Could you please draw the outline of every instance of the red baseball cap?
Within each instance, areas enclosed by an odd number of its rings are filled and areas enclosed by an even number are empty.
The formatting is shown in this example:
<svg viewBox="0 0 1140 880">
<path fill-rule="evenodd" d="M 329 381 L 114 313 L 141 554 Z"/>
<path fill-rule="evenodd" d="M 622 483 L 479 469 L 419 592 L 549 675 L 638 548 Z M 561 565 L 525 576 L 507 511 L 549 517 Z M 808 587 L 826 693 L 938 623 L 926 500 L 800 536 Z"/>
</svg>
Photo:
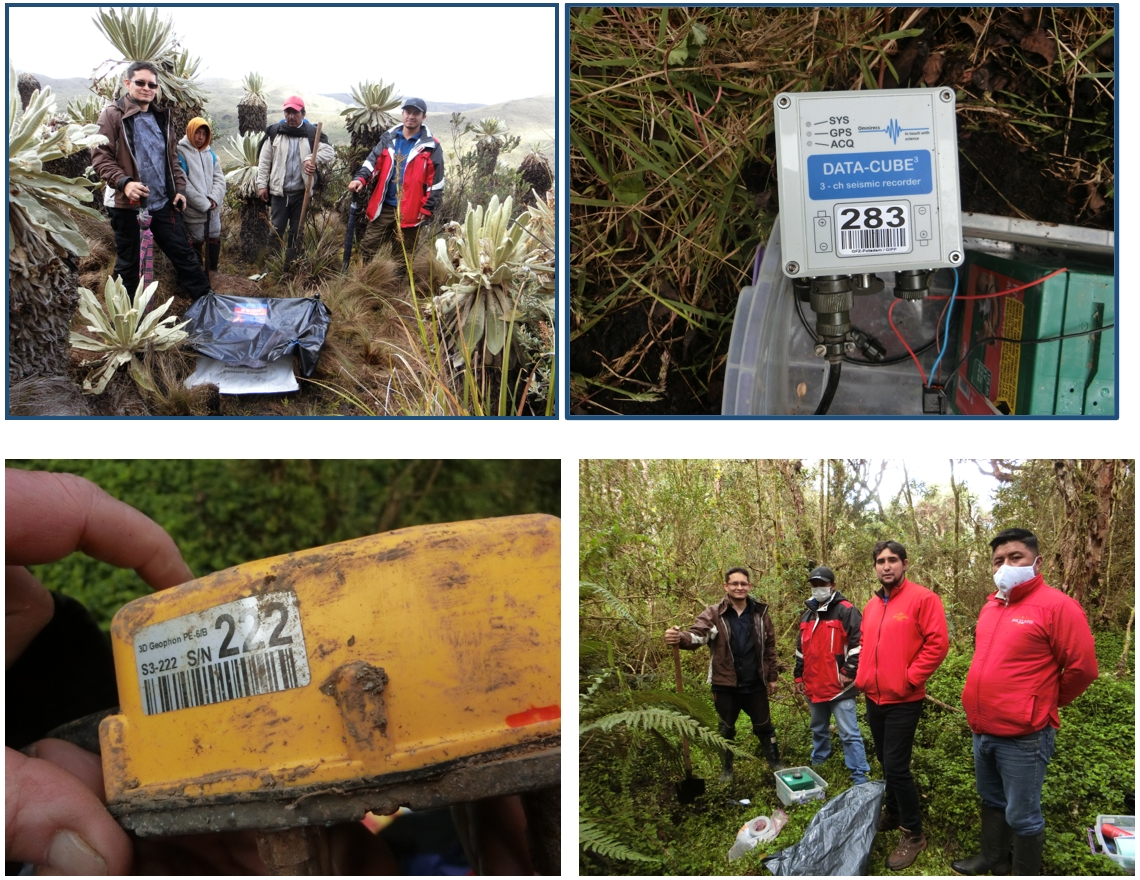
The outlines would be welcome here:
<svg viewBox="0 0 1140 880">
<path fill-rule="evenodd" d="M 295 109 L 299 111 L 305 111 L 305 106 L 304 101 L 298 96 L 294 95 L 287 98 L 283 105 L 285 109 Z"/>
</svg>

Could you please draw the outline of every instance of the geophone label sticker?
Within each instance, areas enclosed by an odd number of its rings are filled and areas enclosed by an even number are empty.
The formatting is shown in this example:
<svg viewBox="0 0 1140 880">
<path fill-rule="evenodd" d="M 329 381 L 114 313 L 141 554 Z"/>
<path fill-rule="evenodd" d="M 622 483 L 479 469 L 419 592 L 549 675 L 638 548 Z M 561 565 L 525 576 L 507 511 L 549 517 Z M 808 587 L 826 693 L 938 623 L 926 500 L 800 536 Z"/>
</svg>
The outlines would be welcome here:
<svg viewBox="0 0 1140 880">
<path fill-rule="evenodd" d="M 296 595 L 288 590 L 245 598 L 143 628 L 134 636 L 134 653 L 143 709 L 146 716 L 292 689 L 310 684 L 310 676 Z"/>
</svg>

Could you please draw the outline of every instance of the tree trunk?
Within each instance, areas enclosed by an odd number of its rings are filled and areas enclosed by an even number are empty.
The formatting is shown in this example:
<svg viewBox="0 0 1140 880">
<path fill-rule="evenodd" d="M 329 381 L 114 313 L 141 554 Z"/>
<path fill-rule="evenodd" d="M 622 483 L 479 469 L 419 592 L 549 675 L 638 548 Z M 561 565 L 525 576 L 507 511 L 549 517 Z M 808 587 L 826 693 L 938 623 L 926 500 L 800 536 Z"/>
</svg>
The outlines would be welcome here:
<svg viewBox="0 0 1140 880">
<path fill-rule="evenodd" d="M 1058 488 L 1064 504 L 1065 520 L 1058 534 L 1056 554 L 1065 591 L 1082 605 L 1097 604 L 1101 585 L 1101 566 L 1105 553 L 1112 515 L 1114 496 L 1113 490 L 1117 466 L 1116 460 L 1056 460 L 1053 465 Z"/>
<path fill-rule="evenodd" d="M 75 265 L 46 242 L 32 229 L 26 226 L 18 212 L 10 211 L 8 233 L 18 243 L 9 253 L 9 382 L 14 383 L 33 377 L 66 376 L 69 364 L 69 329 L 78 301 L 78 276 Z"/>
</svg>

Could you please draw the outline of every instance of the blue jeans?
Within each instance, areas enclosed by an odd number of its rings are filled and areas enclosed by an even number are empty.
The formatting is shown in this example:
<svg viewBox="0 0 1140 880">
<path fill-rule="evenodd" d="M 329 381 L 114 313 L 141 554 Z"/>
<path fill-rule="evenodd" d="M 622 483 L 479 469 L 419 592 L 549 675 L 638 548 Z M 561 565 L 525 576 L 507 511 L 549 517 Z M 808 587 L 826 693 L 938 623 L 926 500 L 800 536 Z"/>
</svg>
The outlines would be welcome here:
<svg viewBox="0 0 1140 880">
<path fill-rule="evenodd" d="M 830 718 L 834 717 L 843 747 L 846 767 L 850 770 L 853 783 L 860 784 L 868 781 L 869 766 L 857 720 L 855 699 L 846 699 L 831 702 L 809 703 L 813 745 L 811 760 L 813 764 L 821 763 L 831 755 L 831 743 L 829 726 Z"/>
<path fill-rule="evenodd" d="M 1045 824 L 1041 810 L 1041 795 L 1046 768 L 1054 752 L 1056 731 L 1050 725 L 1035 733 L 1016 737 L 1003 737 L 973 733 L 973 747 L 977 790 L 983 802 L 992 808 L 1004 810 L 1006 821 L 1016 834 L 1024 836 L 1034 835 L 1044 830 Z"/>
</svg>

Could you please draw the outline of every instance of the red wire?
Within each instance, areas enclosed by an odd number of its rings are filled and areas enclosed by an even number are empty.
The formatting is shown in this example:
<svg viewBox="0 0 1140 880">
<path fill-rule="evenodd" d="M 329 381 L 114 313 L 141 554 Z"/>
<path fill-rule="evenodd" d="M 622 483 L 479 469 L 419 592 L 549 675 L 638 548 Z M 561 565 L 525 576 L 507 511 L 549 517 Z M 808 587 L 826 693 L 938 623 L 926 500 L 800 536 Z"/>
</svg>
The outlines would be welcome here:
<svg viewBox="0 0 1140 880">
<path fill-rule="evenodd" d="M 1033 286 L 1066 271 L 1068 267 L 1063 267 L 1034 281 L 1023 284 L 1003 291 L 980 295 L 962 296 L 956 296 L 955 301 L 993 298 L 1015 293 Z M 941 324 L 946 315 L 946 311 L 949 304 L 947 303 L 940 314 L 935 331 L 935 338 L 938 338 Z M 928 298 L 934 300 L 950 300 L 949 296 L 929 296 Z"/>
<path fill-rule="evenodd" d="M 987 294 L 967 296 L 957 296 L 955 300 L 971 300 L 1000 297 L 1015 293 L 1043 282 L 1059 274 L 1067 271 L 1067 267 L 1063 267 L 1047 275 L 1033 281 L 1029 282 L 1004 290 Z M 935 296 L 931 295 L 928 299 L 936 300 L 949 299 L 949 296 Z"/>
<path fill-rule="evenodd" d="M 922 378 L 922 384 L 925 388 L 927 382 L 925 374 L 917 357 L 900 332 L 894 323 L 892 315 L 894 307 L 902 300 L 895 299 L 888 310 L 888 320 L 892 329 L 895 333 L 897 337 L 913 360 Z"/>
</svg>

